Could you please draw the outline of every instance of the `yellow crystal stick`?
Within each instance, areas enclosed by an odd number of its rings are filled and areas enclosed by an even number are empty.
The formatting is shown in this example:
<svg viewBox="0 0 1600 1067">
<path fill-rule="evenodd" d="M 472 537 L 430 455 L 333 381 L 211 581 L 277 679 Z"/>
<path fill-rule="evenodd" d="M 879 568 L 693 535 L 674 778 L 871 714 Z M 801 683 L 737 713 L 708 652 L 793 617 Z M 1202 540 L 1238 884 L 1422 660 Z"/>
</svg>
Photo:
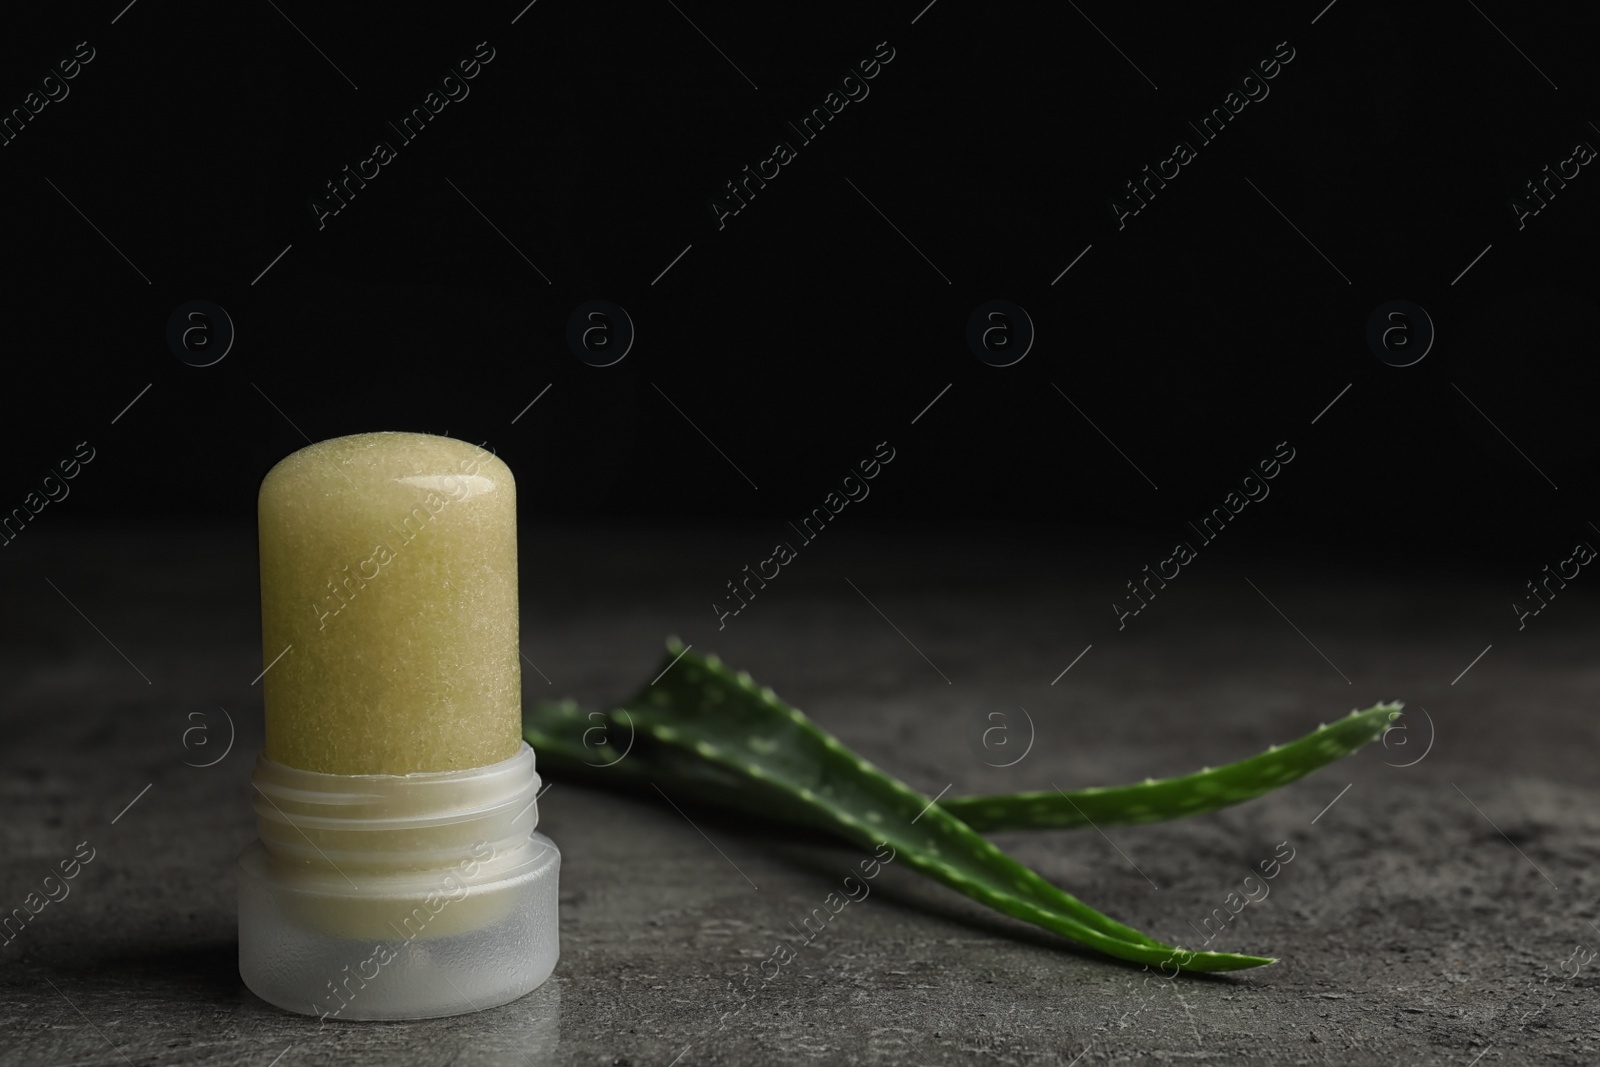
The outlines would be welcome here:
<svg viewBox="0 0 1600 1067">
<path fill-rule="evenodd" d="M 264 478 L 259 497 L 266 743 L 252 778 L 260 837 L 239 859 L 240 969 L 247 985 L 264 999 L 291 1010 L 350 1019 L 405 1019 L 454 1014 L 508 1002 L 543 982 L 559 957 L 557 906 L 560 851 L 536 830 L 539 777 L 520 733 L 521 708 L 514 478 L 493 453 L 451 439 L 412 433 L 368 433 L 316 443 L 285 458 Z"/>
<path fill-rule="evenodd" d="M 282 460 L 265 476 L 259 497 L 263 648 L 266 663 L 280 657 L 263 677 L 267 757 L 289 766 L 337 774 L 403 774 L 484 766 L 514 756 L 521 739 L 514 478 L 498 457 L 461 441 L 423 434 L 369 433 L 316 443 Z"/>
</svg>

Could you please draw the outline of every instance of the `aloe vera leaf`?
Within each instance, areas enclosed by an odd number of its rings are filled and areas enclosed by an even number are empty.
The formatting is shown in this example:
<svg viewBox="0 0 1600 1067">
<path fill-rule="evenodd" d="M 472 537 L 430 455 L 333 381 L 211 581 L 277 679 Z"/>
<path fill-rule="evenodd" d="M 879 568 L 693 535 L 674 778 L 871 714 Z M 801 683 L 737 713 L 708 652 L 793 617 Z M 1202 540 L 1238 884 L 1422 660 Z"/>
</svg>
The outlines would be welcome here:
<svg viewBox="0 0 1600 1067">
<path fill-rule="evenodd" d="M 716 658 L 689 654 L 674 640 L 667 650 L 678 661 L 625 706 L 633 727 L 633 751 L 607 772 L 635 763 L 624 775 L 763 812 L 771 808 L 794 821 L 826 829 L 869 850 L 886 841 L 905 865 L 999 911 L 1122 959 L 1159 965 L 1169 962 L 1193 971 L 1235 970 L 1274 962 L 1271 958 L 1219 952 L 1187 952 L 1149 937 L 1096 911 L 1008 856 L 927 797 L 871 766 L 766 688 L 757 688 L 747 673 L 730 674 Z M 570 738 L 565 747 L 550 747 L 551 722 L 537 719 L 525 728 L 530 742 L 569 760 L 575 755 Z M 605 761 L 586 751 L 579 762 L 591 764 Z M 620 710 L 607 718 L 617 726 L 624 717 Z"/>
<path fill-rule="evenodd" d="M 538 701 L 523 714 L 523 735 L 536 752 L 539 771 L 600 787 L 651 791 L 654 782 L 672 790 L 675 797 L 690 799 L 711 806 L 758 814 L 763 818 L 831 830 L 831 823 L 819 826 L 815 813 L 805 804 L 791 801 L 786 794 L 776 793 L 746 775 L 707 762 L 695 752 L 664 745 L 639 729 L 639 719 L 621 706 L 608 712 L 583 711 L 575 700 Z M 760 793 L 759 803 L 753 802 L 754 793 Z"/>
<path fill-rule="evenodd" d="M 1113 787 L 1095 787 L 1067 792 L 1045 791 L 943 798 L 939 805 L 977 831 L 991 831 L 1129 825 L 1188 817 L 1240 803 L 1282 786 L 1351 753 L 1383 734 L 1402 706 L 1399 702 L 1377 705 L 1323 726 L 1305 736 L 1241 761 L 1179 777 Z"/>
</svg>

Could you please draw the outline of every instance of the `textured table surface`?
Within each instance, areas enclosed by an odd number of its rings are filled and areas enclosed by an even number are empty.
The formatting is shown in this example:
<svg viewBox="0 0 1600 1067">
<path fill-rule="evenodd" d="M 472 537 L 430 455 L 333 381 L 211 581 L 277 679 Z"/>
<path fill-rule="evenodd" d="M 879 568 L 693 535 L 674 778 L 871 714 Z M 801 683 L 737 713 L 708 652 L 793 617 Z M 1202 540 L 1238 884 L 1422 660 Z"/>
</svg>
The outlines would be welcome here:
<svg viewBox="0 0 1600 1067">
<path fill-rule="evenodd" d="M 1215 554 L 1188 570 L 1120 633 L 1108 605 L 1139 562 L 1114 550 L 1067 550 L 1043 537 L 921 527 L 830 531 L 719 633 L 709 602 L 771 539 L 761 528 L 629 533 L 562 529 L 525 532 L 522 548 L 523 650 L 541 673 L 525 672 L 525 694 L 616 701 L 653 676 L 669 632 L 750 672 L 871 760 L 929 795 L 1120 783 L 1237 759 L 1381 698 L 1406 700 L 1410 730 L 1256 802 L 1186 821 L 1138 828 L 997 835 L 1001 846 L 1092 905 L 1165 939 L 1184 940 L 1258 862 L 1287 840 L 1295 857 L 1214 946 L 1281 956 L 1278 965 L 1232 976 L 1182 979 L 1157 995 L 1142 991 L 1143 973 L 1007 919 L 893 865 L 772 983 L 749 998 L 735 984 L 834 889 L 857 852 L 731 817 L 553 780 L 539 826 L 562 846 L 562 959 L 551 982 L 522 1001 L 477 1014 L 409 1024 L 319 1023 L 263 1005 L 237 979 L 232 860 L 254 834 L 247 775 L 260 738 L 258 605 L 253 533 L 236 529 L 61 531 L 10 547 L 0 574 L 0 756 L 4 769 L 0 904 L 14 908 L 83 841 L 94 853 L 70 886 L 0 950 L 0 1062 L 8 1064 L 651 1064 L 897 1062 L 1591 1063 L 1600 1055 L 1593 969 L 1569 976 L 1575 947 L 1596 948 L 1595 643 L 1600 609 L 1576 588 L 1519 633 L 1504 603 L 1514 591 L 1470 573 L 1388 573 Z M 1031 751 L 1011 768 L 990 767 L 970 738 L 997 711 Z"/>
</svg>

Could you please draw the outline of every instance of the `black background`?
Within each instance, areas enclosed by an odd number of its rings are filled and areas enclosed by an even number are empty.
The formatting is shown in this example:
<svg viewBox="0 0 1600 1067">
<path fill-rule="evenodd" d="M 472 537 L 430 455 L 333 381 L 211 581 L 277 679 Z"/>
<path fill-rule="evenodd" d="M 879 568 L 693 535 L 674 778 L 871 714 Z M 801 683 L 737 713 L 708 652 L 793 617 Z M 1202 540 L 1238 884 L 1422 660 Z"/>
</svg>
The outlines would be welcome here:
<svg viewBox="0 0 1600 1067">
<path fill-rule="evenodd" d="M 1164 547 L 1283 439 L 1298 457 L 1229 537 L 1237 547 L 1383 565 L 1496 566 L 1514 581 L 1565 554 L 1592 518 L 1595 305 L 1589 264 L 1599 195 L 1589 166 L 1520 231 L 1507 199 L 1581 139 L 1598 144 L 1585 34 L 1506 7 L 1252 4 L 1218 9 L 896 3 L 777 5 L 570 4 L 316 8 L 140 2 L 8 13 L 0 106 L 19 106 L 35 81 L 86 39 L 97 55 L 0 155 L 7 204 L 3 509 L 19 506 L 44 470 L 88 439 L 96 460 L 26 529 L 148 518 L 252 518 L 257 484 L 271 464 L 312 439 L 387 428 L 487 441 L 518 473 L 525 521 L 784 520 L 809 510 L 849 466 L 885 439 L 904 457 L 876 486 L 861 521 L 1017 523 L 1050 538 Z M 1178 138 L 1281 40 L 1296 51 L 1269 88 L 1121 231 L 1107 201 Z M 721 231 L 707 202 L 883 40 L 895 51 L 869 88 Z M 322 230 L 306 203 L 482 40 L 496 58 Z M 1032 352 L 1014 367 L 986 366 L 964 343 L 968 313 L 994 297 L 1022 304 L 1038 329 Z M 625 306 L 639 335 L 626 360 L 588 367 L 564 343 L 568 313 L 594 297 Z M 1365 344 L 1367 315 L 1396 297 L 1425 306 L 1439 334 L 1426 360 L 1388 367 Z M 224 361 L 196 369 L 167 350 L 167 316 L 191 298 L 226 307 L 238 337 Z"/>
</svg>

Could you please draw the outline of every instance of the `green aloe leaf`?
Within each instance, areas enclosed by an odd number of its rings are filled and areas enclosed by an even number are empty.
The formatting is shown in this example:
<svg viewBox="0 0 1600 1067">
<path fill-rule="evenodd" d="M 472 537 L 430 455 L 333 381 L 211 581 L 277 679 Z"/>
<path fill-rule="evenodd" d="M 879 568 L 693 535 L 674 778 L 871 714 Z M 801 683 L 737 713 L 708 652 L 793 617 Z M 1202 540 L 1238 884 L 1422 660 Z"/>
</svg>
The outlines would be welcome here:
<svg viewBox="0 0 1600 1067">
<path fill-rule="evenodd" d="M 622 708 L 607 714 L 583 713 L 570 702 L 539 705 L 525 718 L 524 733 L 546 769 L 565 767 L 611 774 L 619 782 L 648 783 L 669 799 L 691 797 L 819 828 L 871 850 L 884 841 L 894 849 L 897 861 L 990 907 L 1116 957 L 1158 966 L 1168 962 L 1194 972 L 1235 970 L 1275 962 L 1271 958 L 1220 952 L 1188 952 L 1156 940 L 1089 907 L 1007 855 L 932 800 L 867 763 L 766 688 L 758 688 L 747 673 L 731 674 L 716 658 L 692 655 L 673 639 L 663 673 Z"/>
<path fill-rule="evenodd" d="M 941 799 L 940 806 L 978 831 L 1075 828 L 1088 825 L 1105 826 L 1128 825 L 1188 817 L 1243 802 L 1284 785 L 1354 751 L 1383 734 L 1403 705 L 1391 702 L 1354 712 L 1301 738 L 1238 762 L 1184 776 L 1114 787 L 1095 787 L 1072 791 L 1045 791 L 986 796 L 966 796 Z"/>
</svg>

